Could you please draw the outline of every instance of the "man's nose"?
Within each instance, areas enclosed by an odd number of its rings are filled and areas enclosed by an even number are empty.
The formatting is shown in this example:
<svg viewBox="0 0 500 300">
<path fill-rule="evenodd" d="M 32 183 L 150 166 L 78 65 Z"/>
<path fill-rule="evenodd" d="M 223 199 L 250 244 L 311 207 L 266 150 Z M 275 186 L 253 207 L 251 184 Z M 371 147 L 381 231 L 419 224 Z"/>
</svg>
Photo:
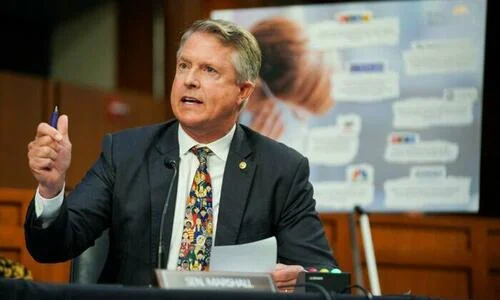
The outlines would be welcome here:
<svg viewBox="0 0 500 300">
<path fill-rule="evenodd" d="M 189 88 L 196 88 L 200 86 L 200 84 L 196 70 L 190 70 L 186 76 L 185 79 L 185 86 Z"/>
</svg>

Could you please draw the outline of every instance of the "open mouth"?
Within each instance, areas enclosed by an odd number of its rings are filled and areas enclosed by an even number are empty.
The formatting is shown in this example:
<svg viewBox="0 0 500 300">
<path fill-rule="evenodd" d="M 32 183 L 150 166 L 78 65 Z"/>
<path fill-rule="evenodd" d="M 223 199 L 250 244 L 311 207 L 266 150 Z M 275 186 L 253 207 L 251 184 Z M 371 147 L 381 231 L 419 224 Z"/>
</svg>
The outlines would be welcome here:
<svg viewBox="0 0 500 300">
<path fill-rule="evenodd" d="M 181 98 L 181 101 L 184 103 L 197 104 L 201 104 L 204 103 L 200 100 L 196 98 L 192 97 L 187 97 L 185 96 Z"/>
</svg>

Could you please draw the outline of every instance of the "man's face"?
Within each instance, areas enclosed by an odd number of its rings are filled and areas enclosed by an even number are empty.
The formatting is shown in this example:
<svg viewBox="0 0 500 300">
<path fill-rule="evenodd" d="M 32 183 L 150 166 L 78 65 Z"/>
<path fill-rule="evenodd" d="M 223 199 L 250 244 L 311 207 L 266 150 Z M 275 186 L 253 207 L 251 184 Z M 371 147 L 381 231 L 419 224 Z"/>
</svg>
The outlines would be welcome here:
<svg viewBox="0 0 500 300">
<path fill-rule="evenodd" d="M 201 32 L 196 32 L 191 35 L 181 49 L 179 57 L 177 58 L 176 73 L 171 92 L 171 102 L 173 113 L 182 125 L 185 131 L 200 142 L 210 142 L 225 135 L 237 120 L 240 105 L 253 92 L 254 84 L 248 81 L 237 85 L 237 75 L 233 63 L 236 52 L 233 48 L 223 45 L 212 35 Z"/>
</svg>

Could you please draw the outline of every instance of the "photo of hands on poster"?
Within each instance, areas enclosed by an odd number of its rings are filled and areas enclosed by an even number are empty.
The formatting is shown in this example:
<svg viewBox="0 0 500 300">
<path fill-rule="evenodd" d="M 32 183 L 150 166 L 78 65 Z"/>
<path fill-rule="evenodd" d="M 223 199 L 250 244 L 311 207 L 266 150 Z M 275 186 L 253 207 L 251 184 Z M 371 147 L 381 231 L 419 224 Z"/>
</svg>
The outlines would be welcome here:
<svg viewBox="0 0 500 300">
<path fill-rule="evenodd" d="M 357 204 L 370 211 L 479 211 L 479 181 L 481 122 L 486 17 L 486 0 L 445 0 L 423 1 L 359 2 L 221 10 L 212 11 L 211 18 L 235 22 L 248 29 L 255 35 L 263 54 L 263 62 L 257 86 L 240 118 L 240 122 L 269 137 L 287 144 L 308 158 L 311 170 L 310 177 L 319 211 L 349 211 Z"/>
</svg>

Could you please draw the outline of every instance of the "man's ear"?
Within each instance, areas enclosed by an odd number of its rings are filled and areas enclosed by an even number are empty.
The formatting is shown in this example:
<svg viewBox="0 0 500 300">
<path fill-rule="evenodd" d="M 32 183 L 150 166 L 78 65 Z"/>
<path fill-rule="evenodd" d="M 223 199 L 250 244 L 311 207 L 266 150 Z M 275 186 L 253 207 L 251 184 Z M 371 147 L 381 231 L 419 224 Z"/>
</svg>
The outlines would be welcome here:
<svg viewBox="0 0 500 300">
<path fill-rule="evenodd" d="M 239 86 L 240 91 L 239 92 L 238 105 L 242 105 L 243 102 L 250 97 L 253 92 L 255 88 L 255 83 L 252 82 L 248 80 L 239 85 Z"/>
</svg>

